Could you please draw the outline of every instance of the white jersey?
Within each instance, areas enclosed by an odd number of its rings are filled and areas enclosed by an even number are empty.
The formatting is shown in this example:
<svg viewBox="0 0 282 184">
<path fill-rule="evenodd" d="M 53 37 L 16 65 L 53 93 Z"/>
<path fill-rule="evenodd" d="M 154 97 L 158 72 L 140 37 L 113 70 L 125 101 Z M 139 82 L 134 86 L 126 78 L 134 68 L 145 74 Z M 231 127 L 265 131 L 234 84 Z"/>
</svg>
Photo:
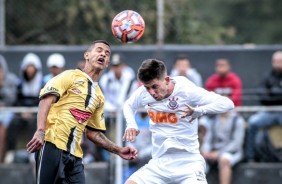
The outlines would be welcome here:
<svg viewBox="0 0 282 184">
<path fill-rule="evenodd" d="M 235 107 L 233 103 L 229 98 L 221 96 L 213 92 L 209 92 L 206 90 L 197 86 L 186 78 L 181 76 L 170 78 L 175 84 L 173 92 L 169 97 L 157 102 L 147 91 L 144 86 L 142 86 L 136 90 L 128 100 L 124 103 L 124 115 L 127 122 L 127 128 L 138 128 L 134 118 L 135 112 L 142 107 L 144 107 L 150 117 L 150 130 L 152 133 L 152 143 L 153 147 L 152 152 L 152 157 L 156 159 L 168 151 L 186 151 L 192 153 L 199 153 L 198 130 L 198 122 L 197 118 L 189 124 L 190 117 L 180 118 L 183 113 L 179 109 L 186 109 L 185 103 L 195 108 L 192 117 L 198 117 L 205 114 L 209 114 L 222 113 L 230 110 Z"/>
</svg>

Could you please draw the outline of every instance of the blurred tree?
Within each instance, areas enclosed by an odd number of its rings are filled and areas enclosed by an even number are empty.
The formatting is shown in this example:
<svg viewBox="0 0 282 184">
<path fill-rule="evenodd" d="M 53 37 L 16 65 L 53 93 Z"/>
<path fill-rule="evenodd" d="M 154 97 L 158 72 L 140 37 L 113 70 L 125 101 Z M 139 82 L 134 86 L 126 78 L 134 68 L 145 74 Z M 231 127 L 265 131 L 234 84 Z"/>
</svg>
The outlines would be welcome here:
<svg viewBox="0 0 282 184">
<path fill-rule="evenodd" d="M 7 44 L 82 44 L 89 43 L 90 40 L 103 39 L 119 44 L 122 44 L 112 36 L 111 27 L 112 18 L 118 13 L 123 10 L 124 5 L 126 5 L 127 9 L 132 9 L 140 13 L 146 21 L 146 32 L 140 43 L 148 43 L 153 42 L 156 28 L 154 27 L 150 28 L 151 24 L 154 26 L 156 21 L 154 17 L 155 13 L 155 1 L 145 0 L 141 2 L 114 0 L 98 0 L 94 1 L 90 0 L 68 0 L 32 1 L 24 0 L 20 1 L 14 0 L 6 0 L 6 29 Z"/>
<path fill-rule="evenodd" d="M 220 39 L 224 36 L 228 36 L 228 29 L 222 26 L 220 21 L 221 15 L 214 11 L 215 5 L 215 1 L 210 1 L 188 0 L 178 0 L 177 3 L 174 1 L 166 1 L 166 16 L 165 20 L 166 28 L 166 43 L 171 43 L 194 44 L 222 44 L 224 40 Z"/>
<path fill-rule="evenodd" d="M 251 0 L 227 0 L 221 4 L 225 4 L 224 19 L 223 24 L 233 29 L 235 33 L 233 37 L 225 39 L 226 44 L 235 43 L 241 44 L 244 43 L 267 44 L 281 44 L 282 40 L 282 23 L 281 25 L 282 15 L 281 11 L 282 9 L 282 1 L 278 0 L 259 0 L 255 1 Z"/>
<path fill-rule="evenodd" d="M 87 42 L 98 37 L 101 39 L 110 33 L 109 25 L 108 25 L 111 18 L 110 10 L 106 4 L 106 1 L 100 0 L 92 1 L 80 0 L 82 1 L 72 0 L 65 1 L 63 0 L 39 1 L 29 1 L 25 0 L 21 1 L 11 0 L 6 0 L 7 14 L 7 19 L 6 23 L 7 27 L 7 43 L 10 44 L 79 44 Z"/>
<path fill-rule="evenodd" d="M 26 0 L 6 0 L 6 42 L 8 45 L 35 44 L 68 44 L 75 45 L 86 44 L 95 39 L 105 39 L 114 44 L 122 44 L 118 40 L 113 37 L 111 31 L 111 22 L 113 17 L 118 13 L 126 9 L 131 9 L 136 11 L 141 14 L 145 21 L 146 30 L 143 37 L 138 42 L 138 44 L 155 44 L 157 30 L 156 1 L 148 0 L 137 1 L 119 0 L 56 0 L 42 1 L 36 0 L 32 1 Z M 280 24 L 282 18 L 281 9 L 282 1 L 276 0 L 258 0 L 254 2 L 253 0 L 215 0 L 211 1 L 197 0 L 164 0 L 165 6 L 164 22 L 165 32 L 165 43 L 170 44 L 241 44 L 245 43 L 266 44 L 278 44 L 282 42 L 282 24 Z"/>
</svg>

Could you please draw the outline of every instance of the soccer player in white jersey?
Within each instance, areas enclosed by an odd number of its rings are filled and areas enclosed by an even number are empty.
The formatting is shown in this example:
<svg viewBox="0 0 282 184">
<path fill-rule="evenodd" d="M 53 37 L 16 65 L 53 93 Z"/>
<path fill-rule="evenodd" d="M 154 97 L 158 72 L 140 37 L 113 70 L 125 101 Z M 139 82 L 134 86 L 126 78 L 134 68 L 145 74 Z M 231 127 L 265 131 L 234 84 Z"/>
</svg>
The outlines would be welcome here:
<svg viewBox="0 0 282 184">
<path fill-rule="evenodd" d="M 205 162 L 199 151 L 198 132 L 198 118 L 205 114 L 213 114 L 226 112 L 234 108 L 233 102 L 226 97 L 217 94 L 213 92 L 209 92 L 202 88 L 198 87 L 186 78 L 181 76 L 171 78 L 167 74 L 167 70 L 164 62 L 156 59 L 148 59 L 143 62 L 138 71 L 138 78 L 144 85 L 138 88 L 124 104 L 124 115 L 127 122 L 127 126 L 124 134 L 123 139 L 127 141 L 134 141 L 139 132 L 137 125 L 134 119 L 134 114 L 139 108 L 144 107 L 150 117 L 150 130 L 152 133 L 152 159 L 144 166 L 129 177 L 125 184 L 206 184 L 205 169 Z"/>
</svg>

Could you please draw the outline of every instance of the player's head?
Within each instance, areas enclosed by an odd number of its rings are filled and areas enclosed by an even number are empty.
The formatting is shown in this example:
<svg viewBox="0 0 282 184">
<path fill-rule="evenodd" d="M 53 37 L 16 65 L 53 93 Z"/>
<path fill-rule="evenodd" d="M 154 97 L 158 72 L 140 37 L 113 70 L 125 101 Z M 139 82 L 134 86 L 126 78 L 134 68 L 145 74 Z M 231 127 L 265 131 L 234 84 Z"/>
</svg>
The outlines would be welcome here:
<svg viewBox="0 0 282 184">
<path fill-rule="evenodd" d="M 225 76 L 230 72 L 231 68 L 230 64 L 228 59 L 224 58 L 220 58 L 216 60 L 216 64 L 215 68 L 216 72 L 217 73 L 221 76 Z"/>
<path fill-rule="evenodd" d="M 170 79 L 168 75 L 167 77 L 167 72 L 165 64 L 161 61 L 156 59 L 148 59 L 144 61 L 143 62 L 138 70 L 138 75 L 137 73 L 138 78 L 143 84 L 144 86 L 153 98 L 159 101 L 170 95 L 171 91 L 170 86 Z"/>
<path fill-rule="evenodd" d="M 272 66 L 275 71 L 281 73 L 282 71 L 282 51 L 277 51 L 273 53 L 272 58 Z"/>
<path fill-rule="evenodd" d="M 148 60 L 144 60 L 138 70 L 138 79 L 143 83 L 149 82 L 155 79 L 159 80 L 163 80 L 167 74 L 166 66 L 165 66 L 164 62 L 156 59 L 146 59 Z"/>
<path fill-rule="evenodd" d="M 86 61 L 86 65 L 90 65 L 89 64 L 97 69 L 101 69 L 102 70 L 108 67 L 110 59 L 111 51 L 110 46 L 108 42 L 104 40 L 97 40 L 93 42 L 92 42 L 84 54 L 84 58 Z"/>
<path fill-rule="evenodd" d="M 96 40 L 92 42 L 87 49 L 87 51 L 91 51 L 95 46 L 97 43 L 102 43 L 108 46 L 109 48 L 110 46 L 110 44 L 105 40 Z"/>
</svg>

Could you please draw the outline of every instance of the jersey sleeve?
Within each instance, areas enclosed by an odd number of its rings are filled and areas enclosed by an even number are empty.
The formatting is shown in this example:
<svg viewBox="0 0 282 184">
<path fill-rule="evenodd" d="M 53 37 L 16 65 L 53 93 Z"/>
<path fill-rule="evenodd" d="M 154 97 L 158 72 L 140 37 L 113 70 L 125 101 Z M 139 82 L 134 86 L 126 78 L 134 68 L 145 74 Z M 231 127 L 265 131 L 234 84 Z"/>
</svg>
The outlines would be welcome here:
<svg viewBox="0 0 282 184">
<path fill-rule="evenodd" d="M 45 97 L 47 95 L 53 95 L 57 96 L 57 100 L 65 93 L 70 86 L 72 86 L 74 80 L 73 79 L 74 75 L 72 71 L 68 70 L 64 72 L 49 80 L 40 92 L 39 98 L 41 99 Z"/>
<path fill-rule="evenodd" d="M 142 97 L 142 93 L 145 87 L 141 86 L 132 94 L 130 98 L 126 100 L 123 107 L 123 111 L 126 122 L 126 129 L 133 128 L 138 129 L 138 126 L 135 120 L 135 114 L 137 110 L 141 107 L 142 107 L 142 102 L 141 104 Z"/>
<path fill-rule="evenodd" d="M 192 115 L 193 118 L 197 118 L 205 114 L 212 114 L 223 113 L 229 111 L 234 108 L 234 104 L 228 97 L 222 96 L 213 92 L 208 91 L 203 88 L 197 86 L 188 80 L 187 80 L 182 79 L 181 83 L 186 85 L 185 86 L 187 93 L 186 95 L 189 97 L 191 105 L 194 107 L 194 112 Z"/>
</svg>

